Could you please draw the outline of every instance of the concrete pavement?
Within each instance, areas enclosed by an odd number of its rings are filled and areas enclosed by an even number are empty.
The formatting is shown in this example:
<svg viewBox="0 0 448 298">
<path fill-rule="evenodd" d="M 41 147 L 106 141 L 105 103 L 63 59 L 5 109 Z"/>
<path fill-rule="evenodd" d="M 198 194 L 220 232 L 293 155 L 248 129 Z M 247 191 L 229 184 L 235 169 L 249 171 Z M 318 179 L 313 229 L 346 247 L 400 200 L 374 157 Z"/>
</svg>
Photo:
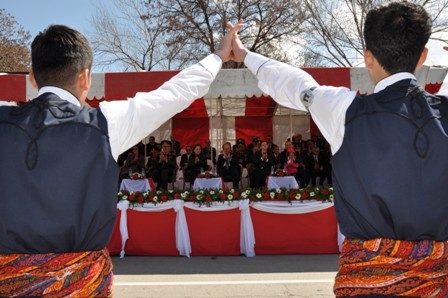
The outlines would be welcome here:
<svg viewBox="0 0 448 298">
<path fill-rule="evenodd" d="M 123 259 L 113 257 L 115 279 L 114 284 L 115 297 L 120 298 L 206 298 L 243 298 L 247 297 L 260 298 L 295 297 L 325 298 L 334 297 L 332 288 L 337 268 L 338 254 L 332 255 L 261 255 L 250 258 L 242 256 L 223 256 L 213 257 L 207 256 L 201 257 L 195 256 L 190 258 L 182 257 L 165 257 L 127 256 Z"/>
</svg>

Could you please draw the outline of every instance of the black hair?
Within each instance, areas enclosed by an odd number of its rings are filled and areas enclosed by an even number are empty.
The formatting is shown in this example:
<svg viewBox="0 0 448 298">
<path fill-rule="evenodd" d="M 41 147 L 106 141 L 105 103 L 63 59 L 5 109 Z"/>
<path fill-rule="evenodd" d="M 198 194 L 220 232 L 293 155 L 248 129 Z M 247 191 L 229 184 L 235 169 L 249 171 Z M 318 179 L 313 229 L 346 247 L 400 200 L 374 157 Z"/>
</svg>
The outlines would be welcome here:
<svg viewBox="0 0 448 298">
<path fill-rule="evenodd" d="M 370 50 L 374 56 L 385 70 L 392 74 L 400 72 L 409 72 L 414 73 L 421 54 L 431 34 L 432 26 L 432 21 L 429 15 L 423 7 L 423 6 L 405 1 L 394 2 L 376 7 L 368 12 L 364 26 L 364 37 L 367 50 Z"/>
<path fill-rule="evenodd" d="M 70 86 L 76 82 L 77 77 L 83 69 L 91 69 L 93 61 L 93 52 L 86 38 L 79 32 L 66 26 L 60 25 L 52 25 L 36 36 L 31 45 L 31 51 L 32 67 L 37 85 L 41 87 L 49 85 L 60 87 Z"/>
</svg>

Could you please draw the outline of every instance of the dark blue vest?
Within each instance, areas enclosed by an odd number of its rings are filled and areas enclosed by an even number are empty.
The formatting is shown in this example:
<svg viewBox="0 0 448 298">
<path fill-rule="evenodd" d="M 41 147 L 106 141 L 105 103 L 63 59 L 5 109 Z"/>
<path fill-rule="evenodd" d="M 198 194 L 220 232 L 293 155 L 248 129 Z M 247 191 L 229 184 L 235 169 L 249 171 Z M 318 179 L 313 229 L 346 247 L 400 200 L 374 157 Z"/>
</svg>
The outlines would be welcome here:
<svg viewBox="0 0 448 298">
<path fill-rule="evenodd" d="M 369 239 L 382 237 L 406 240 L 430 239 L 435 240 L 448 240 L 448 104 L 446 98 L 438 98 L 427 93 L 413 80 L 403 80 L 375 94 L 356 97 L 346 113 L 345 133 L 342 146 L 333 157 L 333 170 L 336 212 L 342 233 L 350 238 Z"/>
<path fill-rule="evenodd" d="M 100 110 L 86 107 L 81 108 L 59 98 L 53 94 L 47 93 L 19 107 L 0 107 L 0 253 L 40 253 L 100 250 L 107 245 L 114 225 L 116 210 L 116 195 L 118 187 L 118 167 L 112 156 L 108 137 L 107 122 Z"/>
</svg>

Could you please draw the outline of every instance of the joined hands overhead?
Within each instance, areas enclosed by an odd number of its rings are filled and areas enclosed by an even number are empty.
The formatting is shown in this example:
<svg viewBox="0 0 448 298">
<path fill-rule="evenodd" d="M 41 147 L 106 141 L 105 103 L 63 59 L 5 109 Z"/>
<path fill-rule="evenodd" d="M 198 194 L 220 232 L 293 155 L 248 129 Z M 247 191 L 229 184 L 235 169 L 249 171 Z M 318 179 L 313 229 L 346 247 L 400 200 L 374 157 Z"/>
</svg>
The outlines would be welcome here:
<svg viewBox="0 0 448 298">
<path fill-rule="evenodd" d="M 229 30 L 222 40 L 220 45 L 218 49 L 215 53 L 217 55 L 221 58 L 224 63 L 230 60 L 233 60 L 237 62 L 242 62 L 249 51 L 244 47 L 238 35 L 238 31 L 243 27 L 243 21 L 244 20 L 240 19 L 237 24 L 233 25 L 231 22 L 227 22 L 226 26 Z"/>
</svg>

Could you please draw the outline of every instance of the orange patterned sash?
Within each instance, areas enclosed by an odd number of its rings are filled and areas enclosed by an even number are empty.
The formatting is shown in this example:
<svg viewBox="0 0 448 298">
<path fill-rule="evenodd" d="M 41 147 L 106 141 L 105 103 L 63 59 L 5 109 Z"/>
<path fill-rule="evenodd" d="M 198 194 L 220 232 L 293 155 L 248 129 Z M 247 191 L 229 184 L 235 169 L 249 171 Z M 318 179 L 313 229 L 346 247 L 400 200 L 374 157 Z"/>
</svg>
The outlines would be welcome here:
<svg viewBox="0 0 448 298">
<path fill-rule="evenodd" d="M 112 263 L 107 250 L 105 249 L 99 251 L 93 251 L 74 253 L 27 254 L 14 254 L 0 255 L 0 297 L 14 297 L 34 296 L 51 297 L 112 297 L 113 283 Z"/>
<path fill-rule="evenodd" d="M 345 239 L 339 261 L 339 271 L 336 277 L 334 288 L 334 292 L 337 297 L 344 297 L 368 295 L 385 295 L 403 297 L 430 297 L 437 298 L 448 297 L 448 242 L 439 242 L 427 240 L 417 241 L 409 241 L 386 239 L 374 239 L 365 241 L 350 239 Z"/>
</svg>

